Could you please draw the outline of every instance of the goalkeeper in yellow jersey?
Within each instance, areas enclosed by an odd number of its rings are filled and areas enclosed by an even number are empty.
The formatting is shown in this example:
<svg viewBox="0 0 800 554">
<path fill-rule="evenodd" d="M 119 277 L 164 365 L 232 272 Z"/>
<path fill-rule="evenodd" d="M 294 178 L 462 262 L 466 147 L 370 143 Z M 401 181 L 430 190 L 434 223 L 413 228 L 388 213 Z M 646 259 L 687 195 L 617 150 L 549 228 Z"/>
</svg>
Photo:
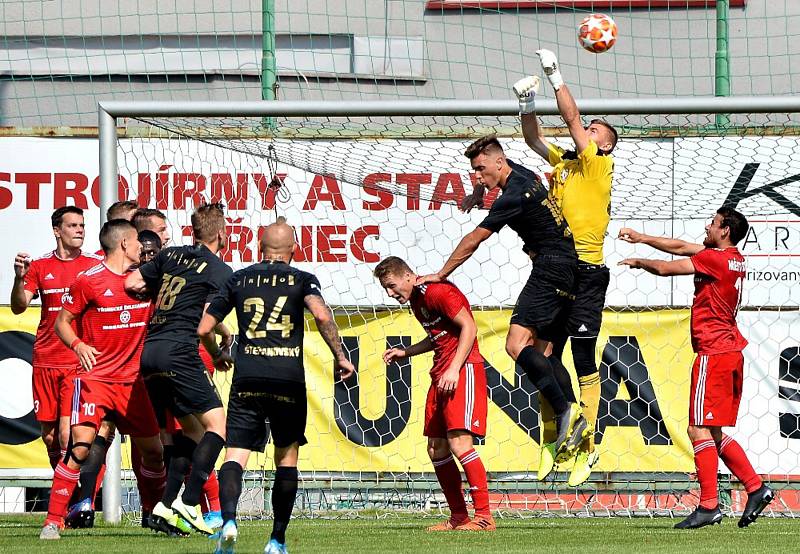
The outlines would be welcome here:
<svg viewBox="0 0 800 554">
<path fill-rule="evenodd" d="M 564 336 L 553 342 L 552 361 L 561 358 L 567 337 L 571 337 L 571 350 L 580 388 L 580 398 L 589 425 L 596 426 L 600 394 L 600 380 L 596 359 L 596 347 L 609 280 L 609 269 L 604 265 L 603 244 L 609 221 L 612 181 L 614 163 L 611 155 L 618 138 L 616 130 L 603 120 L 594 119 L 584 128 L 574 99 L 561 76 L 555 54 L 548 50 L 538 50 L 544 72 L 554 89 L 559 111 L 575 144 L 575 151 L 567 151 L 547 141 L 542 135 L 534 109 L 537 78 L 526 78 L 515 84 L 514 90 L 520 101 L 520 114 L 525 142 L 552 166 L 550 193 L 560 207 L 571 229 L 579 261 L 574 291 L 575 300 L 566 314 Z M 594 443 L 594 432 L 579 447 L 569 479 L 569 486 L 577 486 L 587 480 L 598 457 Z M 539 474 L 549 473 L 553 465 L 545 458 Z"/>
<path fill-rule="evenodd" d="M 542 136 L 535 112 L 534 102 L 539 83 L 538 76 L 527 77 L 517 82 L 513 88 L 519 99 L 522 128 L 526 143 L 552 166 L 550 192 L 566 219 L 572 233 L 579 262 L 574 290 L 575 300 L 564 313 L 564 336 L 554 341 L 550 359 L 556 376 L 565 391 L 573 391 L 569 376 L 560 361 L 567 339 L 571 337 L 571 349 L 580 388 L 580 397 L 586 419 L 593 428 L 596 424 L 600 395 L 600 381 L 596 359 L 596 346 L 609 279 L 609 270 L 604 264 L 603 243 L 610 217 L 611 188 L 614 164 L 611 155 L 618 138 L 616 130 L 605 121 L 597 119 L 591 121 L 588 127 L 584 127 L 576 104 L 560 73 L 555 54 L 548 50 L 538 50 L 544 72 L 554 89 L 559 111 L 575 144 L 575 151 L 567 151 L 549 142 Z M 568 484 L 576 487 L 587 480 L 598 457 L 594 443 L 594 432 L 578 446 Z M 542 454 L 538 476 L 542 480 L 553 470 L 554 458 L 555 427 L 551 408 L 542 401 Z M 467 211 L 481 200 L 474 194 L 465 200 L 463 207 Z M 572 445 L 568 445 L 567 452 L 575 451 Z M 544 342 L 536 345 L 544 349 Z"/>
</svg>

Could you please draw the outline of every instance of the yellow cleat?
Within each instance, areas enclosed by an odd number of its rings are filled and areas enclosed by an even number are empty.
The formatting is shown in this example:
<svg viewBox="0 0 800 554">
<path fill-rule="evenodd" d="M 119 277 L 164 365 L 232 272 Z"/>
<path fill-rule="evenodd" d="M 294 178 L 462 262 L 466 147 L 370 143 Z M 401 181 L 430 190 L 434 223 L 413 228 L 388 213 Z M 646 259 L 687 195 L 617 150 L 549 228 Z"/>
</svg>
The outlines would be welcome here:
<svg viewBox="0 0 800 554">
<path fill-rule="evenodd" d="M 215 532 L 204 521 L 202 512 L 199 505 L 195 506 L 186 506 L 179 497 L 172 504 L 172 511 L 177 515 L 184 519 L 193 528 L 197 531 L 205 535 L 210 535 Z"/>
<path fill-rule="evenodd" d="M 540 456 L 539 467 L 537 477 L 538 481 L 543 481 L 552 471 L 554 467 L 556 451 L 555 448 L 555 443 L 546 443 L 548 444 L 543 444 L 540 450 Z"/>
<path fill-rule="evenodd" d="M 567 484 L 572 487 L 576 487 L 582 484 L 590 477 L 593 467 L 599 459 L 599 455 L 597 450 L 595 450 L 591 453 L 583 449 L 578 452 Z"/>
</svg>

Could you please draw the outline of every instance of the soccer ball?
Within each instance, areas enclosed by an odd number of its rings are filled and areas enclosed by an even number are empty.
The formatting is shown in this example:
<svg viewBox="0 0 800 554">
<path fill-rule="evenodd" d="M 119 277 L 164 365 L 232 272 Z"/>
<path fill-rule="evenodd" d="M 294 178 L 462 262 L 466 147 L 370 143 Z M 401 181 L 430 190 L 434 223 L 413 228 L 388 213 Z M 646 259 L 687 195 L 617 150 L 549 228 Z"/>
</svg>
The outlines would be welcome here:
<svg viewBox="0 0 800 554">
<path fill-rule="evenodd" d="M 617 36 L 617 26 L 612 18 L 604 14 L 593 14 L 584 18 L 579 27 L 578 40 L 583 48 L 594 53 L 601 53 L 610 49 L 615 43 Z"/>
</svg>

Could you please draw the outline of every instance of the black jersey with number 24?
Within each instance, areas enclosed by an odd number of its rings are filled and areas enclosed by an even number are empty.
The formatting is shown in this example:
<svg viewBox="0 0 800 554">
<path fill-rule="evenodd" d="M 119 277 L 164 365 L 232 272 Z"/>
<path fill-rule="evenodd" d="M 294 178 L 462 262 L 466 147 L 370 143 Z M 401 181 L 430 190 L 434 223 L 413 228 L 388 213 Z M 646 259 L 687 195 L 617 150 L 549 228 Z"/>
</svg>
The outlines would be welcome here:
<svg viewBox="0 0 800 554">
<path fill-rule="evenodd" d="M 149 324 L 146 342 L 157 340 L 168 340 L 180 343 L 198 344 L 197 329 L 205 306 L 218 291 L 233 271 L 204 245 L 173 247 L 164 249 L 150 262 L 142 265 L 139 269 L 150 290 L 157 291 L 154 314 Z"/>
<path fill-rule="evenodd" d="M 305 297 L 309 295 L 321 296 L 320 283 L 314 275 L 281 262 L 261 262 L 235 272 L 212 301 L 207 312 L 220 321 L 235 308 L 239 329 L 233 385 L 241 385 L 263 381 L 285 381 L 304 383 L 303 350 Z"/>
</svg>

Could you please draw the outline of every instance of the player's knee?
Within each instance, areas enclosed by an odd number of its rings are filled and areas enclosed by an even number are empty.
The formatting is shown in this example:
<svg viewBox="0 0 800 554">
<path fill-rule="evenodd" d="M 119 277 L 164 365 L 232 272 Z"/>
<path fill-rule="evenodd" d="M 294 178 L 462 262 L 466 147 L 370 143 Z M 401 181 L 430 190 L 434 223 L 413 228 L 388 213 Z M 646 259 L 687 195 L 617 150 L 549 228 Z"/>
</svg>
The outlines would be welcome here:
<svg viewBox="0 0 800 554">
<path fill-rule="evenodd" d="M 506 352 L 512 359 L 516 360 L 519 354 L 522 349 L 518 342 L 509 337 L 506 342 L 505 347 Z"/>
<path fill-rule="evenodd" d="M 450 447 L 448 441 L 444 439 L 429 439 L 427 451 L 430 459 L 433 460 L 441 459 L 447 456 L 450 452 Z"/>
<path fill-rule="evenodd" d="M 48 450 L 52 449 L 56 446 L 55 433 L 53 429 L 48 430 L 42 429 L 41 437 L 44 443 Z"/>
<path fill-rule="evenodd" d="M 80 467 L 85 463 L 88 458 L 91 444 L 82 442 L 75 442 L 68 451 L 67 460 L 71 460 L 75 464 Z"/>
<path fill-rule="evenodd" d="M 141 455 L 143 464 L 149 467 L 154 467 L 159 466 L 163 461 L 163 448 L 160 442 L 156 441 L 147 441 L 147 443 L 138 445 Z"/>
</svg>

